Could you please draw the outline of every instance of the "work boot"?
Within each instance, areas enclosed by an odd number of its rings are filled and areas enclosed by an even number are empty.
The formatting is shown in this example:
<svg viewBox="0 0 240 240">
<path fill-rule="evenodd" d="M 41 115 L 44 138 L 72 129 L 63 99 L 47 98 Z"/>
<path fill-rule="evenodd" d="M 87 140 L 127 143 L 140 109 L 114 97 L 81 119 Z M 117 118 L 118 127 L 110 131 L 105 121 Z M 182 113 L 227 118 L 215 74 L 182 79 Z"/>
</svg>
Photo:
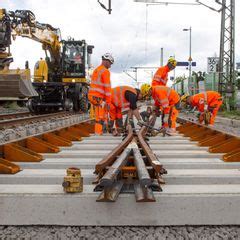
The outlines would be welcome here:
<svg viewBox="0 0 240 240">
<path fill-rule="evenodd" d="M 120 136 L 120 135 L 116 129 L 114 129 L 112 133 L 113 136 Z"/>
<path fill-rule="evenodd" d="M 113 133 L 114 127 L 113 129 L 114 124 L 114 121 L 113 120 L 109 120 L 108 125 L 108 131 L 109 133 Z"/>
<path fill-rule="evenodd" d="M 176 136 L 177 134 L 176 129 L 174 128 L 168 128 L 166 132 L 167 135 L 172 136 Z"/>
</svg>

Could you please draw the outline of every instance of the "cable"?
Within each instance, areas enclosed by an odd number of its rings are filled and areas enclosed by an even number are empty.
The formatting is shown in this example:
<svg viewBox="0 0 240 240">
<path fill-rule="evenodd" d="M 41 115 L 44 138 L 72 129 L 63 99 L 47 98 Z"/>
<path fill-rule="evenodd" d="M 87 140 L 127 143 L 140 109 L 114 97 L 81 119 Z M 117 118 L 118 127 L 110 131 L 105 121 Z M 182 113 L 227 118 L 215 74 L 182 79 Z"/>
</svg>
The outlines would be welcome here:
<svg viewBox="0 0 240 240">
<path fill-rule="evenodd" d="M 146 4 L 146 16 L 145 31 L 145 60 L 147 63 L 147 49 L 148 51 L 147 46 L 148 48 L 147 44 L 148 36 L 147 37 L 148 29 L 148 4 Z"/>
</svg>

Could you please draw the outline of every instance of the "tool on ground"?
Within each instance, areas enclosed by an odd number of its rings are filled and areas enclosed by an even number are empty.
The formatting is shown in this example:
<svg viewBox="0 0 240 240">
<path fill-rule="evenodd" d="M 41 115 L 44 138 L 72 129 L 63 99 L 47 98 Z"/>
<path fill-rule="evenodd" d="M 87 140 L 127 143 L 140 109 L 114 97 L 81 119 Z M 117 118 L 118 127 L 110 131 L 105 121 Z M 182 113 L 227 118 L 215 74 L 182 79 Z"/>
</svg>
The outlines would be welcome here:
<svg viewBox="0 0 240 240">
<path fill-rule="evenodd" d="M 81 172 L 79 168 L 72 167 L 67 169 L 67 176 L 64 177 L 64 180 L 62 184 L 64 191 L 68 193 L 73 193 L 82 192 L 83 190 L 83 177 L 81 177 Z"/>
<path fill-rule="evenodd" d="M 155 136 L 158 134 L 162 133 L 165 138 L 166 133 L 168 136 L 167 131 L 167 129 L 163 127 L 159 128 L 156 128 L 151 125 L 150 125 L 146 123 L 141 123 L 141 127 L 142 126 L 148 127 L 146 128 L 154 131 L 156 132 L 153 134 Z M 156 133 L 157 131 L 157 134 Z"/>
</svg>

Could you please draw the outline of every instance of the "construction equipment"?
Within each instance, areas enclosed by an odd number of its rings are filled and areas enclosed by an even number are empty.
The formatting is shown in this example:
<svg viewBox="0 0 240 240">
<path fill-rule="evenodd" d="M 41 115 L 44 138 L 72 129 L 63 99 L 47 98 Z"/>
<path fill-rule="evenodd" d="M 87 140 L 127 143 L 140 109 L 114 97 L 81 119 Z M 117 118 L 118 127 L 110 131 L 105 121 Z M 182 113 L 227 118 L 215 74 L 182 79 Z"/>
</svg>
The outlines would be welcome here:
<svg viewBox="0 0 240 240">
<path fill-rule="evenodd" d="M 66 41 L 61 40 L 60 30 L 48 24 L 39 23 L 35 20 L 35 16 L 30 10 L 19 10 L 7 12 L 5 9 L 0 9 L 0 83 L 4 92 L 7 97 L 13 97 L 18 98 L 25 97 L 29 97 L 28 108 L 33 112 L 40 112 L 48 110 L 57 110 L 62 109 L 69 110 L 73 108 L 76 112 L 80 110 L 84 112 L 88 111 L 89 104 L 87 99 L 88 87 L 89 83 L 90 59 L 94 46 L 86 44 L 85 40 L 77 41 L 70 39 Z M 34 80 L 32 89 L 30 78 L 30 71 L 27 65 L 25 70 L 9 70 L 9 66 L 13 59 L 10 52 L 11 35 L 15 41 L 17 36 L 25 37 L 41 43 L 46 55 L 45 60 L 41 59 L 36 63 L 34 71 Z M 13 85 L 14 91 L 9 91 L 6 87 L 6 83 Z M 23 87 L 20 86 L 24 83 L 28 91 L 23 91 Z M 13 71 L 14 75 L 11 74 Z"/>
<path fill-rule="evenodd" d="M 11 38 L 11 20 L 9 15 L 7 14 L 5 9 L 0 9 L 0 95 L 1 99 L 18 98 L 23 98 L 30 97 L 39 95 L 34 89 L 31 83 L 30 74 L 30 70 L 27 63 L 26 64 L 25 69 L 19 70 L 21 69 L 9 70 L 9 66 L 13 59 L 10 52 Z"/>
<path fill-rule="evenodd" d="M 64 177 L 64 180 L 62 184 L 63 187 L 65 192 L 70 193 L 82 192 L 83 190 L 83 177 L 81 177 L 81 173 L 80 169 L 71 167 L 67 169 L 67 176 Z"/>
</svg>

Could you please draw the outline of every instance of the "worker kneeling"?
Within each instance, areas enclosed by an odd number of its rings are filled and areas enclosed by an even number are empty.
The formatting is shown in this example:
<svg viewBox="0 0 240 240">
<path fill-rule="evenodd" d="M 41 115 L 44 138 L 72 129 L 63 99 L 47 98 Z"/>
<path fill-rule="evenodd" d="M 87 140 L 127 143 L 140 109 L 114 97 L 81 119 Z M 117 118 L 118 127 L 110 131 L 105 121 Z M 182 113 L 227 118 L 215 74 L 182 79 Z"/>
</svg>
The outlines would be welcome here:
<svg viewBox="0 0 240 240">
<path fill-rule="evenodd" d="M 196 94 L 192 96 L 186 96 L 182 98 L 183 103 L 185 101 L 187 105 L 189 105 L 192 107 L 196 107 L 199 112 L 200 112 L 199 119 L 198 119 L 201 124 L 205 121 L 205 124 L 214 125 L 215 119 L 218 111 L 223 102 L 220 93 L 219 93 L 215 91 L 207 91 L 205 92 Z M 209 119 L 205 119 L 208 118 L 209 115 Z"/>
<path fill-rule="evenodd" d="M 116 135 L 120 135 L 122 133 L 123 129 L 123 120 L 122 118 L 124 113 L 128 112 L 128 116 L 131 120 L 134 114 L 138 122 L 141 122 L 141 117 L 139 112 L 137 108 L 137 101 L 142 99 L 142 95 L 139 89 L 136 89 L 129 86 L 117 86 L 119 87 L 112 88 L 111 93 L 110 116 L 109 126 L 108 129 Z M 114 124 L 115 122 L 117 132 L 113 132 Z"/>
<path fill-rule="evenodd" d="M 141 88 L 142 95 L 144 96 L 148 96 L 152 95 L 152 96 L 154 100 L 155 109 L 161 109 L 163 114 L 162 115 L 162 128 L 165 128 L 168 135 L 175 135 L 176 133 L 176 121 L 180 108 L 180 98 L 178 94 L 175 90 L 165 86 L 156 86 L 152 87 L 148 84 L 143 84 Z"/>
</svg>

